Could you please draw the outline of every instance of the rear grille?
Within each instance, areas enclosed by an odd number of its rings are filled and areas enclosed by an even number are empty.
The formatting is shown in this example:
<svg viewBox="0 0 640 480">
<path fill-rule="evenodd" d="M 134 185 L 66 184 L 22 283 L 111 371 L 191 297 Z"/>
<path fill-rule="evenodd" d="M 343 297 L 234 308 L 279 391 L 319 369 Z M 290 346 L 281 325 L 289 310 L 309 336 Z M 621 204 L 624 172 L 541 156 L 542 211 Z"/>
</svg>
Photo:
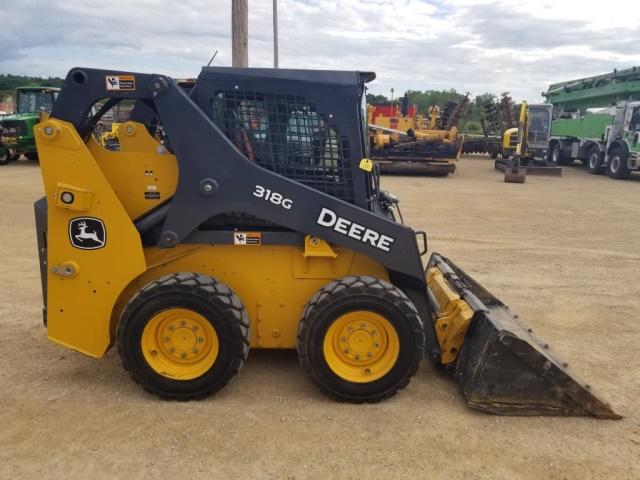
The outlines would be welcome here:
<svg viewBox="0 0 640 480">
<path fill-rule="evenodd" d="M 4 120 L 0 122 L 0 131 L 3 136 L 22 136 L 26 134 L 26 126 L 24 122 L 19 120 Z"/>
</svg>

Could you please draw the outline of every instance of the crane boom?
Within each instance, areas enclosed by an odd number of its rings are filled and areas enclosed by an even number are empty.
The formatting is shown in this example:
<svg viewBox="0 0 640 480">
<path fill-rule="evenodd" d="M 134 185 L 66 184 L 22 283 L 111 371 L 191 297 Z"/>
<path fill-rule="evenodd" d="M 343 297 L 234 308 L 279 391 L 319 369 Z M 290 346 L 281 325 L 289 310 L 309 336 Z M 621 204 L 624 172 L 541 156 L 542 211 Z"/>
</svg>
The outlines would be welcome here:
<svg viewBox="0 0 640 480">
<path fill-rule="evenodd" d="M 613 71 L 613 72 L 559 83 L 551 84 L 546 92 L 541 93 L 550 104 L 562 106 L 564 110 L 604 107 L 615 104 L 618 100 L 625 100 L 640 99 L 640 65 L 626 69 Z"/>
</svg>

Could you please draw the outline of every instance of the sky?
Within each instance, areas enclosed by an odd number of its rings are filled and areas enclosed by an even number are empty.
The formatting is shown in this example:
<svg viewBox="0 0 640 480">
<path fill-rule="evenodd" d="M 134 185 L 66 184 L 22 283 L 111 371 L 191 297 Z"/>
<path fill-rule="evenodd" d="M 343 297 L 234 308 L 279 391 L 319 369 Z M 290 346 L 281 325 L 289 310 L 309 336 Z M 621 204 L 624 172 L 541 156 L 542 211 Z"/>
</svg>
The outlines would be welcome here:
<svg viewBox="0 0 640 480">
<path fill-rule="evenodd" d="M 580 1 L 576 0 L 426 0 L 278 0 L 280 68 L 330 69 L 375 71 L 378 77 L 370 86 L 370 92 L 389 96 L 391 87 L 397 94 L 406 90 L 450 89 L 477 94 L 510 92 L 516 100 L 542 101 L 540 94 L 549 84 L 640 64 L 640 5 L 637 0 Z M 217 49 L 214 65 L 231 65 L 231 0 L 65 0 L 58 2 L 39 0 L 2 0 L 3 25 L 0 29 L 0 73 L 63 77 L 74 66 L 161 73 L 177 77 L 194 77 Z M 249 67 L 272 67 L 272 0 L 249 0 Z"/>
</svg>

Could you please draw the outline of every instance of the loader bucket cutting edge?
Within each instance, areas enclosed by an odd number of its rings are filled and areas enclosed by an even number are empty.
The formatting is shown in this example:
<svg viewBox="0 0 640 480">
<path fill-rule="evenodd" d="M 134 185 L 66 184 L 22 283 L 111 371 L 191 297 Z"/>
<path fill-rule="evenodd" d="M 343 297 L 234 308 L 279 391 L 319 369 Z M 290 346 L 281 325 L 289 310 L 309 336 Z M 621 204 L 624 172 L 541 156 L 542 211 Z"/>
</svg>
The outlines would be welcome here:
<svg viewBox="0 0 640 480">
<path fill-rule="evenodd" d="M 502 415 L 534 416 L 539 415 L 581 415 L 607 419 L 618 419 L 622 418 L 586 384 L 569 372 L 567 364 L 557 359 L 549 350 L 549 346 L 536 340 L 531 329 L 526 326 L 499 300 L 448 259 L 434 252 L 424 273 L 435 267 L 442 273 L 448 284 L 474 312 L 456 361 L 452 365 L 452 373 L 461 384 L 469 406 L 475 409 Z M 435 322 L 438 316 L 439 306 L 433 304 L 434 295 L 428 291 Z"/>
</svg>

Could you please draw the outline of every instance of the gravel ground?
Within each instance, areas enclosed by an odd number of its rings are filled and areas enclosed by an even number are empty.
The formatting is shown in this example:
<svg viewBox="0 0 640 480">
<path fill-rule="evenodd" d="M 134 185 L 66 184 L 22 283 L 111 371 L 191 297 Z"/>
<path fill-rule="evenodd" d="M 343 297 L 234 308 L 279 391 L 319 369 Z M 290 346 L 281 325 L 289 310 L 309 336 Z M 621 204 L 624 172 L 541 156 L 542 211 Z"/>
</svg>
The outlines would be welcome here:
<svg viewBox="0 0 640 480">
<path fill-rule="evenodd" d="M 0 478 L 297 478 L 524 478 L 539 479 L 640 478 L 640 208 L 640 176 L 624 182 L 590 175 L 578 167 L 566 169 L 562 178 L 529 177 L 524 185 L 504 184 L 488 158 L 466 158 L 459 163 L 458 173 L 448 178 L 384 177 L 382 185 L 400 196 L 406 222 L 429 233 L 430 249 L 446 254 L 509 305 L 583 378 L 604 395 L 625 419 L 621 421 L 599 421 L 588 418 L 506 418 L 480 413 L 467 408 L 458 385 L 424 361 L 409 387 L 391 400 L 375 405 L 338 404 L 322 396 L 306 379 L 293 352 L 252 352 L 241 374 L 219 394 L 202 401 L 182 403 L 161 401 L 144 393 L 124 372 L 114 350 L 99 362 L 48 342 L 41 321 L 41 300 L 32 204 L 42 191 L 38 167 L 27 161 L 0 168 L 0 258 L 2 285 L 0 289 L 0 426 Z"/>
</svg>

